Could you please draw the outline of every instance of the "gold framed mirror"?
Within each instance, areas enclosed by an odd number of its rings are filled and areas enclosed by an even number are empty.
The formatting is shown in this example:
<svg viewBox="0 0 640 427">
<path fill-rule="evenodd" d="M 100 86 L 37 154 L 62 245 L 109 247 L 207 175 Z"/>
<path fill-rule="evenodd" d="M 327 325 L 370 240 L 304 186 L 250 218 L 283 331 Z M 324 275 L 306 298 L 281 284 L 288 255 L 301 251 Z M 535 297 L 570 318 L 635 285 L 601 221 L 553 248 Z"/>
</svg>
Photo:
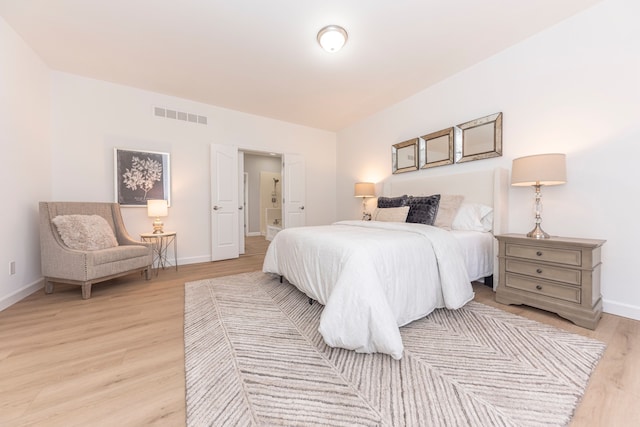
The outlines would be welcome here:
<svg viewBox="0 0 640 427">
<path fill-rule="evenodd" d="M 421 169 L 453 164 L 454 162 L 454 142 L 456 138 L 456 134 L 460 135 L 460 130 L 453 127 L 436 132 L 430 133 L 419 138 L 420 142 L 419 154 L 420 166 Z"/>
<path fill-rule="evenodd" d="M 419 138 L 413 138 L 413 139 L 392 145 L 392 173 L 395 174 L 418 170 L 418 142 Z"/>
<path fill-rule="evenodd" d="M 461 131 L 461 137 L 455 149 L 455 162 L 459 163 L 489 158 L 502 156 L 502 114 L 501 112 L 464 123 L 457 126 Z"/>
</svg>

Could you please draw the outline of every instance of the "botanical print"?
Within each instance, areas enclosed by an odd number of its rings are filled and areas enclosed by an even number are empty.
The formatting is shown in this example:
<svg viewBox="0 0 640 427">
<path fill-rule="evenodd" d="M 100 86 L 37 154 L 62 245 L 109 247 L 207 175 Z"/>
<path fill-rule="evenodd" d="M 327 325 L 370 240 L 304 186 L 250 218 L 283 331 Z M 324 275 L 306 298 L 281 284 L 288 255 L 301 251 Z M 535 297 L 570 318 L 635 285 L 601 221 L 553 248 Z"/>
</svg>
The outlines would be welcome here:
<svg viewBox="0 0 640 427">
<path fill-rule="evenodd" d="M 162 174 L 162 167 L 161 163 L 148 157 L 142 160 L 134 155 L 131 162 L 131 168 L 126 170 L 123 176 L 123 182 L 127 188 L 133 191 L 138 190 L 138 187 L 145 192 L 143 199 L 146 199 L 147 192 L 152 189 L 156 181 L 160 181 Z"/>
<path fill-rule="evenodd" d="M 145 206 L 148 199 L 168 199 L 169 177 L 169 157 L 168 153 L 148 152 L 116 149 L 116 200 L 122 205 Z"/>
</svg>

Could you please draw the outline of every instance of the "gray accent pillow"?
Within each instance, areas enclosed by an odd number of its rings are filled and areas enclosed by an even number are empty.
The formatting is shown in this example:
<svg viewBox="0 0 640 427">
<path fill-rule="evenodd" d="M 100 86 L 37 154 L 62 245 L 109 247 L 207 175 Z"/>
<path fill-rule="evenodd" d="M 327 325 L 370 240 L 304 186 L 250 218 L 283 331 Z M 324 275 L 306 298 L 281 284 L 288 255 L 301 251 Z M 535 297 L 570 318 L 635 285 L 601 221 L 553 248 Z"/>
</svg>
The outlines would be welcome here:
<svg viewBox="0 0 640 427">
<path fill-rule="evenodd" d="M 408 198 L 407 194 L 402 196 L 394 197 L 379 197 L 377 203 L 377 208 L 388 208 L 406 206 L 406 202 Z"/>
<path fill-rule="evenodd" d="M 110 226 L 104 218 L 98 215 L 59 215 L 52 219 L 64 244 L 71 249 L 90 251 L 111 248 L 119 245 Z"/>
<path fill-rule="evenodd" d="M 408 197 L 407 202 L 410 208 L 406 221 L 408 223 L 419 223 L 429 225 L 433 225 L 438 214 L 439 204 L 441 196 L 437 193 L 436 195 L 416 197 L 412 196 Z"/>
</svg>

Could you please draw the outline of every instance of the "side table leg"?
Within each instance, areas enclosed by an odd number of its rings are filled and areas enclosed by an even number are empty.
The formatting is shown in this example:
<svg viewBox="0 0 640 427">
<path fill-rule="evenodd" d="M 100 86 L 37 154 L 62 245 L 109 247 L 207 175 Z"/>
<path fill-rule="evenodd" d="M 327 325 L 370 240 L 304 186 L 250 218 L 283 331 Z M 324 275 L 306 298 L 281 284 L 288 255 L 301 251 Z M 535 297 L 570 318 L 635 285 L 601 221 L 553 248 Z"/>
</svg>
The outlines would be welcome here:
<svg viewBox="0 0 640 427">
<path fill-rule="evenodd" d="M 174 235 L 173 238 L 173 243 L 174 257 L 175 267 L 176 271 L 178 271 L 177 252 L 177 235 Z"/>
</svg>

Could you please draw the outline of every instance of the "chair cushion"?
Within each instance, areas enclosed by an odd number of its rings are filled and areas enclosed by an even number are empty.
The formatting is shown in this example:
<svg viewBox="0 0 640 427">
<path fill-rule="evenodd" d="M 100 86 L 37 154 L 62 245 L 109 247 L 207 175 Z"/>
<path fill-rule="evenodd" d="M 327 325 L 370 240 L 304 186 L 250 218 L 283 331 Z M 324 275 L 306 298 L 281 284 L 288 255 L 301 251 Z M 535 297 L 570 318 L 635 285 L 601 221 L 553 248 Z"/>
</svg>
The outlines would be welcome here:
<svg viewBox="0 0 640 427">
<path fill-rule="evenodd" d="M 139 245 L 121 245 L 121 246 L 94 251 L 88 254 L 88 262 L 97 265 L 112 263 L 139 257 L 149 256 L 150 250 L 147 246 Z"/>
<path fill-rule="evenodd" d="M 72 249 L 87 251 L 99 250 L 119 246 L 112 229 L 104 218 L 98 215 L 59 215 L 51 220 L 55 225 L 62 240 L 66 246 Z"/>
</svg>

